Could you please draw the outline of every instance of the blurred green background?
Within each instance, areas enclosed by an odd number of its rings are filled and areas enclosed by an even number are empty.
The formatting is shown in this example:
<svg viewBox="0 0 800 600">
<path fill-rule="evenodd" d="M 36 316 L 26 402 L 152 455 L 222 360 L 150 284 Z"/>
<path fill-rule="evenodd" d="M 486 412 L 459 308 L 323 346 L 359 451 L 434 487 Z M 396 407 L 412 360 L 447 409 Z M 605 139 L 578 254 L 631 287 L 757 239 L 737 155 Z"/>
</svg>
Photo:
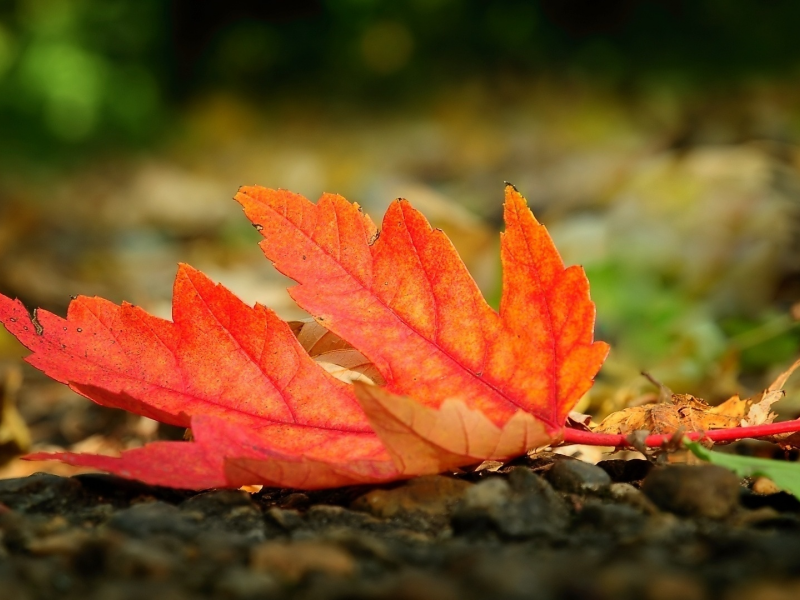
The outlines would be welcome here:
<svg viewBox="0 0 800 600">
<path fill-rule="evenodd" d="M 640 398 L 651 389 L 638 372 L 644 368 L 676 390 L 715 400 L 758 389 L 800 352 L 800 278 L 800 46 L 795 42 L 800 4 L 791 1 L 481 0 L 323 0 L 206 2 L 186 0 L 4 0 L 0 10 L 0 291 L 63 314 L 71 294 L 102 295 L 116 301 L 129 300 L 167 317 L 176 261 L 190 262 L 250 302 L 261 301 L 287 317 L 297 316 L 280 278 L 255 247 L 257 236 L 230 198 L 243 183 L 290 188 L 315 199 L 323 191 L 338 192 L 363 205 L 377 220 L 393 197 L 405 196 L 451 235 L 490 300 L 497 300 L 500 279 L 498 249 L 503 181 L 514 182 L 553 235 L 567 262 L 585 265 L 598 307 L 598 337 L 612 343 L 612 354 L 584 407 L 601 414 Z M 5 333 L 1 333 L 0 359 L 24 354 Z M 785 414 L 800 413 L 800 386 L 785 401 Z M 61 445 L 84 439 L 62 433 Z"/>
</svg>

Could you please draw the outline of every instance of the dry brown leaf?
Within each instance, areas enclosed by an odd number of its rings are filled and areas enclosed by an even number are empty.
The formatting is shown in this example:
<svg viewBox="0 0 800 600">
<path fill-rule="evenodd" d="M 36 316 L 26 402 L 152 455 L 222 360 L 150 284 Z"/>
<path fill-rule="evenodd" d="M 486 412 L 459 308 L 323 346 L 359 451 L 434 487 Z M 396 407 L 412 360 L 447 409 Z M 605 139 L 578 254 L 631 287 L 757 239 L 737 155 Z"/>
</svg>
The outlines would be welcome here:
<svg viewBox="0 0 800 600">
<path fill-rule="evenodd" d="M 348 350 L 353 349 L 353 346 L 312 319 L 310 318 L 302 320 L 289 322 L 290 327 L 295 334 L 299 342 L 312 358 L 315 358 L 322 354 L 338 350 Z"/>
<path fill-rule="evenodd" d="M 315 361 L 319 366 L 338 379 L 346 383 L 352 383 L 358 381 L 373 385 L 385 385 L 385 380 L 380 374 L 377 368 L 360 352 L 347 342 L 312 319 L 288 322 L 301 345 Z"/>
<path fill-rule="evenodd" d="M 313 357 L 317 364 L 338 379 L 347 383 L 358 381 L 372 385 L 384 385 L 385 381 L 375 366 L 359 352 L 354 349 L 343 349 L 330 351 Z"/>
<path fill-rule="evenodd" d="M 687 394 L 673 394 L 671 402 L 627 408 L 611 414 L 592 430 L 597 433 L 619 434 L 626 435 L 638 430 L 647 430 L 654 434 L 670 434 L 682 427 L 689 431 L 694 431 L 735 427 L 739 426 L 739 419 L 725 414 L 715 414 L 712 407 L 703 400 Z"/>
<path fill-rule="evenodd" d="M 666 402 L 627 408 L 611 414 L 592 430 L 597 433 L 619 434 L 626 435 L 638 430 L 646 430 L 654 434 L 670 434 L 682 428 L 688 431 L 705 431 L 713 429 L 723 429 L 772 423 L 777 415 L 771 411 L 771 406 L 784 396 L 783 388 L 788 378 L 800 365 L 799 359 L 776 378 L 768 388 L 750 398 L 742 399 L 736 395 L 717 406 L 711 406 L 702 399 L 686 394 L 672 394 L 670 399 Z"/>
</svg>

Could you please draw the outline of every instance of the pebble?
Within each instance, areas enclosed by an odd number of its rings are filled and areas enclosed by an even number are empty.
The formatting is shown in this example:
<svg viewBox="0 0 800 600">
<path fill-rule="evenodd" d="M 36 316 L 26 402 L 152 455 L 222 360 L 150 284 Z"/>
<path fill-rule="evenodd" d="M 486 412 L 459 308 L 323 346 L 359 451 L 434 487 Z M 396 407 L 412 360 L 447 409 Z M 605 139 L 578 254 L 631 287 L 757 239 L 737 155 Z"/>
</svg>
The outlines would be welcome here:
<svg viewBox="0 0 800 600">
<path fill-rule="evenodd" d="M 595 491 L 610 484 L 612 479 L 606 471 L 595 465 L 575 459 L 562 459 L 556 460 L 547 474 L 547 478 L 554 488 L 560 491 L 570 493 L 580 493 L 588 491 Z"/>
<path fill-rule="evenodd" d="M 247 600 L 274 596 L 279 590 L 280 586 L 275 577 L 267 573 L 254 571 L 238 566 L 226 570 L 222 576 L 215 582 L 215 591 L 218 597 L 240 600 Z"/>
<path fill-rule="evenodd" d="M 657 514 L 659 511 L 658 507 L 643 493 L 639 489 L 628 483 L 613 483 L 601 491 L 600 497 L 605 498 L 628 505 L 650 515 Z"/>
<path fill-rule="evenodd" d="M 503 536 L 514 538 L 541 535 L 553 535 L 565 528 L 569 519 L 569 513 L 565 503 L 545 480 L 524 467 L 516 467 L 511 470 L 507 481 L 496 477 L 487 479 L 466 491 L 462 500 L 456 507 L 453 514 L 453 529 L 458 533 L 479 533 L 486 530 L 495 530 Z"/>
<path fill-rule="evenodd" d="M 764 495 L 769 495 L 778 493 L 782 490 L 771 480 L 764 477 L 759 477 L 754 480 L 751 488 L 754 493 Z"/>
<path fill-rule="evenodd" d="M 738 476 L 725 468 L 714 465 L 674 465 L 653 469 L 643 481 L 642 490 L 659 508 L 683 516 L 706 517 L 716 519 L 727 517 L 738 505 L 741 488 Z"/>
<path fill-rule="evenodd" d="M 196 516 L 183 512 L 173 505 L 158 501 L 136 504 L 115 514 L 109 521 L 109 527 L 123 532 L 135 537 L 141 538 L 157 534 L 173 535 L 184 539 L 194 537 L 198 531 Z"/>
<path fill-rule="evenodd" d="M 267 510 L 267 519 L 285 531 L 291 531 L 300 527 L 304 524 L 304 520 L 299 511 L 292 509 L 285 509 L 273 507 Z"/>
<path fill-rule="evenodd" d="M 399 487 L 389 490 L 380 489 L 371 491 L 352 502 L 351 508 L 367 512 L 382 518 L 389 518 L 421 512 L 431 515 L 446 515 L 473 484 L 464 481 L 442 476 L 429 476 L 413 479 Z"/>
<path fill-rule="evenodd" d="M 187 516 L 202 522 L 202 526 L 210 530 L 240 533 L 253 542 L 262 541 L 278 534 L 282 529 L 271 523 L 269 528 L 261 510 L 248 493 L 236 490 L 218 490 L 200 494 L 185 501 L 180 505 L 180 510 Z"/>
<path fill-rule="evenodd" d="M 345 527 L 368 530 L 383 529 L 383 521 L 377 519 L 367 514 L 337 506 L 325 505 L 318 505 L 310 508 L 306 514 L 306 523 L 309 528 L 316 530 L 325 530 Z"/>
<path fill-rule="evenodd" d="M 0 503 L 20 512 L 39 511 L 51 511 L 57 513 L 63 507 L 71 508 L 84 499 L 82 484 L 74 478 L 66 478 L 44 473 L 37 473 L 28 477 L 0 480 Z"/>
<path fill-rule="evenodd" d="M 633 507 L 625 504 L 607 503 L 592 498 L 584 502 L 576 515 L 575 524 L 580 527 L 588 528 L 593 532 L 600 531 L 612 533 L 617 537 L 629 537 L 636 536 L 646 523 L 647 516 Z"/>
<path fill-rule="evenodd" d="M 352 576 L 356 569 L 356 564 L 352 555 L 341 547 L 327 542 L 311 540 L 301 540 L 292 542 L 274 541 L 262 543 L 252 548 L 250 556 L 250 565 L 255 571 L 270 572 L 276 576 L 291 582 L 299 581 L 306 573 L 317 572 L 340 577 Z"/>
</svg>

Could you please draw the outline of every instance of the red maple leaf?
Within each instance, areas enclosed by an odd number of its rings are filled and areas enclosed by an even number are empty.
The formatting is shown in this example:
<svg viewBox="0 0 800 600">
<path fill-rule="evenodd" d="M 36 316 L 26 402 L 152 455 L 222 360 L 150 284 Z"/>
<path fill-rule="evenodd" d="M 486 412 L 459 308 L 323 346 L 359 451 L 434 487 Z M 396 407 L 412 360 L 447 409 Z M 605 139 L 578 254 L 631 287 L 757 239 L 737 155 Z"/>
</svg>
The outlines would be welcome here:
<svg viewBox="0 0 800 600">
<path fill-rule="evenodd" d="M 81 296 L 71 303 L 66 320 L 41 310 L 31 317 L 20 303 L 0 295 L 0 321 L 33 352 L 28 362 L 99 404 L 129 410 L 164 422 L 193 428 L 193 442 L 158 442 L 125 452 L 118 458 L 66 452 L 28 456 L 33 459 L 54 458 L 77 465 L 90 466 L 151 483 L 196 489 L 251 484 L 314 488 L 383 481 L 440 471 L 493 458 L 508 458 L 559 438 L 569 410 L 590 386 L 608 351 L 606 344 L 593 341 L 594 309 L 582 268 L 565 268 L 552 242 L 513 186 L 506 189 L 506 231 L 502 237 L 503 292 L 499 314 L 488 306 L 450 242 L 405 201 L 397 201 L 388 209 L 380 233 L 358 207 L 335 195 L 324 195 L 316 205 L 292 192 L 243 187 L 236 198 L 265 238 L 261 248 L 278 269 L 299 283 L 289 293 L 321 324 L 363 352 L 382 376 L 386 387 L 342 383 L 318 366 L 298 342 L 290 326 L 262 305 L 248 306 L 192 268 L 181 265 L 175 284 L 172 322 L 156 318 L 134 306 Z"/>
</svg>

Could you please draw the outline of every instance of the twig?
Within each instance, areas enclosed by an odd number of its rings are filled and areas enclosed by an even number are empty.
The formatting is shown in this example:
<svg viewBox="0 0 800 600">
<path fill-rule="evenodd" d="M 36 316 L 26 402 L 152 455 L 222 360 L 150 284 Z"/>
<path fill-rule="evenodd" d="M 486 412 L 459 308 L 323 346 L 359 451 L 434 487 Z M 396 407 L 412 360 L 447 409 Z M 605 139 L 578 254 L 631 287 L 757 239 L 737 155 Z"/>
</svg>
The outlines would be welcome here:
<svg viewBox="0 0 800 600">
<path fill-rule="evenodd" d="M 745 427 L 712 430 L 686 433 L 685 436 L 694 441 L 703 439 L 716 442 L 727 441 L 732 441 L 745 438 L 760 438 L 783 433 L 800 432 L 800 419 L 796 420 Z M 563 442 L 567 444 L 579 444 L 599 446 L 630 447 L 627 436 L 622 434 L 610 434 L 598 433 L 569 428 L 564 428 Z M 669 442 L 674 434 L 655 434 L 647 437 L 644 441 L 644 445 L 650 447 L 660 447 Z"/>
</svg>

